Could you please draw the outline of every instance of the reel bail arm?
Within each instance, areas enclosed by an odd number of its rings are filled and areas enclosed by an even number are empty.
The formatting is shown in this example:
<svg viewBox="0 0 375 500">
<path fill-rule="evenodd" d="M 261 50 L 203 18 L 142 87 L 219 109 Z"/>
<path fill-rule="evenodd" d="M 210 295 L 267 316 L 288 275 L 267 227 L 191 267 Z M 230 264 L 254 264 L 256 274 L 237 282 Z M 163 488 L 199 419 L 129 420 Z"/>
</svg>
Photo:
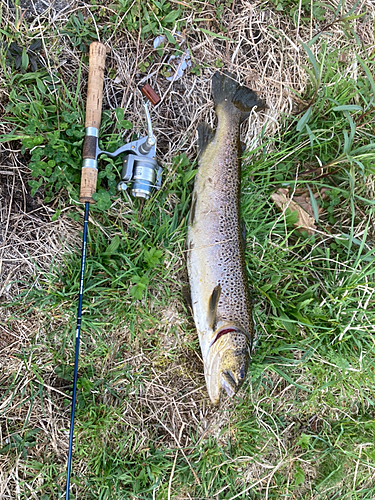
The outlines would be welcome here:
<svg viewBox="0 0 375 500">
<path fill-rule="evenodd" d="M 148 199 L 154 189 L 161 189 L 162 168 L 156 163 L 156 139 L 153 133 L 151 118 L 148 106 L 148 102 L 144 102 L 148 134 L 147 136 L 122 146 L 112 153 L 98 149 L 97 154 L 105 154 L 110 157 L 113 158 L 123 153 L 125 154 L 121 176 L 121 180 L 118 185 L 118 191 L 127 190 L 130 182 L 131 186 L 131 192 L 134 197 Z M 145 85 L 148 87 L 148 93 L 143 92 L 152 103 L 159 102 L 160 98 L 152 89 L 149 85 Z"/>
</svg>

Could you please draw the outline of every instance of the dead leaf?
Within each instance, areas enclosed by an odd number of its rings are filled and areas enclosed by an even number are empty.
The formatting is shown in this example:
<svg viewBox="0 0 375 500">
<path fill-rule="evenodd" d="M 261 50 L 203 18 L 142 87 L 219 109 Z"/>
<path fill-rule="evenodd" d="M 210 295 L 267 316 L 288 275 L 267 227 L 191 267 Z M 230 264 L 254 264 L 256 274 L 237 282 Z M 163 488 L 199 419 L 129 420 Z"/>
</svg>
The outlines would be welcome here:
<svg viewBox="0 0 375 500">
<path fill-rule="evenodd" d="M 312 217 L 314 217 L 314 215 L 312 205 L 310 199 L 310 194 L 306 192 L 298 196 L 294 196 L 293 199 L 296 203 Z"/>
<path fill-rule="evenodd" d="M 295 195 L 292 199 L 297 203 L 314 218 L 314 215 L 309 191 L 304 189 L 297 189 Z M 313 195 L 315 199 L 323 199 L 323 200 L 327 198 L 327 193 L 326 195 L 327 188 L 323 188 Z M 319 206 L 318 209 L 318 215 L 322 214 L 324 211 L 323 207 Z"/>
<path fill-rule="evenodd" d="M 298 229 L 300 231 L 305 231 L 309 234 L 314 234 L 315 230 L 316 232 L 315 220 L 313 216 L 313 210 L 311 204 L 307 207 L 308 203 L 305 197 L 301 197 L 303 204 L 307 209 L 303 208 L 299 203 L 289 197 L 289 190 L 287 189 L 281 188 L 270 196 L 271 198 L 280 209 L 284 212 L 288 207 L 291 212 L 297 211 L 298 215 L 298 221 L 294 224 Z"/>
</svg>

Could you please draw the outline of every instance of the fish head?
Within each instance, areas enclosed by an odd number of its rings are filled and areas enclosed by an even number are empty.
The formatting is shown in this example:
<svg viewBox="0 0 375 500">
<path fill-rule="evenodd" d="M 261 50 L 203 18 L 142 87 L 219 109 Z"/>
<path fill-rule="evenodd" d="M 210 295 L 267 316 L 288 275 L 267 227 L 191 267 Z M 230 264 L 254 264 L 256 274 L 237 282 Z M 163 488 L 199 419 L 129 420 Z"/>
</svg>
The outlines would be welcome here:
<svg viewBox="0 0 375 500">
<path fill-rule="evenodd" d="M 213 404 L 219 404 L 221 393 L 224 390 L 229 397 L 233 397 L 241 386 L 245 379 L 250 359 L 250 341 L 248 336 L 242 331 L 234 326 L 225 326 L 216 331 L 207 356 L 205 360 L 205 371 L 208 393 Z"/>
</svg>

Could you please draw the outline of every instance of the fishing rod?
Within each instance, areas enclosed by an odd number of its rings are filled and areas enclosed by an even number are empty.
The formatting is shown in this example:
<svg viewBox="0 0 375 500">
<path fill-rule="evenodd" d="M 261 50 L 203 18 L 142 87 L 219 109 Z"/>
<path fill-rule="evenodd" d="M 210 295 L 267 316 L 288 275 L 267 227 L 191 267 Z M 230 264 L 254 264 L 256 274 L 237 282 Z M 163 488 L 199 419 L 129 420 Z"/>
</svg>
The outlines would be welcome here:
<svg viewBox="0 0 375 500">
<path fill-rule="evenodd" d="M 89 72 L 85 122 L 86 134 L 84 141 L 82 155 L 83 159 L 79 202 L 85 203 L 80 276 L 79 295 L 75 343 L 75 356 L 71 413 L 66 486 L 66 500 L 69 500 L 72 455 L 73 451 L 73 438 L 76 398 L 79 351 L 82 313 L 83 291 L 85 269 L 87 242 L 87 234 L 89 214 L 89 207 L 90 203 L 95 203 L 92 195 L 96 192 L 97 176 L 98 172 L 96 151 L 101 119 L 104 72 L 106 53 L 106 47 L 102 44 L 93 42 L 90 46 L 89 59 Z"/>
<path fill-rule="evenodd" d="M 73 448 L 73 439 L 77 386 L 79 351 L 82 315 L 83 292 L 86 258 L 88 225 L 89 217 L 89 205 L 95 203 L 93 196 L 96 191 L 98 168 L 98 158 L 102 153 L 113 158 L 124 153 L 121 180 L 118 185 L 118 190 L 123 191 L 131 187 L 131 195 L 142 200 L 148 199 L 154 189 L 160 189 L 161 185 L 162 168 L 156 163 L 156 139 L 153 133 L 150 115 L 148 108 L 148 101 L 144 102 L 148 132 L 146 137 L 140 137 L 136 140 L 120 147 L 114 152 L 101 151 L 98 144 L 101 119 L 105 61 L 107 51 L 106 46 L 98 42 L 94 42 L 90 44 L 89 55 L 89 71 L 85 123 L 86 133 L 83 145 L 82 157 L 83 159 L 79 201 L 85 204 L 81 260 L 80 280 L 75 343 L 75 354 L 69 442 L 66 487 L 66 500 L 69 500 L 71 471 Z M 160 101 L 160 96 L 147 84 L 140 89 L 145 97 L 154 105 Z"/>
</svg>

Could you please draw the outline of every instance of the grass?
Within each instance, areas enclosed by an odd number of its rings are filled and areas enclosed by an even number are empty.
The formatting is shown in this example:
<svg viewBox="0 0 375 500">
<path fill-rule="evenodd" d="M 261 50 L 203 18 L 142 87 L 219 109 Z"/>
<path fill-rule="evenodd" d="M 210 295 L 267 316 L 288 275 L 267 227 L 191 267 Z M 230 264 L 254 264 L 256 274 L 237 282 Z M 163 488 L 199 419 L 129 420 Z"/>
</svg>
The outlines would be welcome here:
<svg viewBox="0 0 375 500">
<path fill-rule="evenodd" d="M 366 18 L 374 15 L 339 3 L 333 13 L 329 6 L 313 11 L 302 2 L 273 2 L 260 4 L 251 15 L 246 6 L 220 4 L 219 20 L 213 4 L 150 2 L 144 5 L 120 1 L 105 4 L 67 13 L 43 29 L 3 6 L 1 30 L 7 44 L 2 53 L 2 163 L 6 171 L 14 170 L 23 182 L 4 177 L 2 221 L 8 221 L 5 232 L 4 271 L 11 277 L 2 285 L 1 325 L 5 340 L 0 345 L 0 425 L 1 495 L 5 499 L 55 499 L 64 497 L 79 269 L 81 206 L 76 202 L 80 171 L 88 43 L 99 38 L 115 48 L 108 61 L 101 138 L 106 147 L 116 147 L 142 128 L 138 96 L 126 91 L 155 70 L 162 71 L 154 82 L 165 100 L 152 114 L 165 174 L 163 187 L 140 211 L 138 202 L 115 191 L 120 163 L 102 160 L 98 204 L 90 210 L 89 243 L 85 287 L 71 499 L 328 499 L 332 500 L 371 499 L 375 497 L 374 326 L 374 116 L 373 41 Z M 270 107 L 266 114 L 254 116 L 243 131 L 252 148 L 244 157 L 241 208 L 247 232 L 246 263 L 251 287 L 257 342 L 247 383 L 233 401 L 224 400 L 218 409 L 211 407 L 206 392 L 198 342 L 184 289 L 187 284 L 185 252 L 186 226 L 195 169 L 194 128 L 202 117 L 213 122 L 208 82 L 216 66 L 223 64 L 263 89 Z M 162 77 L 170 54 L 176 50 L 172 38 L 174 24 L 181 30 L 190 25 L 187 38 L 194 60 L 193 71 L 173 86 Z M 317 229 L 308 234 L 295 211 L 278 209 L 270 196 L 280 189 L 287 190 L 289 198 L 306 199 Z M 167 45 L 154 52 L 151 39 L 161 32 L 167 36 Z M 288 45 L 289 30 L 296 29 L 304 45 Z M 22 268 L 12 267 L 14 247 L 23 255 Z M 257 28 L 259 43 L 237 45 L 227 40 L 251 40 Z M 275 6 L 271 23 L 264 17 L 270 6 Z M 69 71 L 58 65 L 70 57 Z M 248 32 L 243 16 L 253 20 Z M 11 239 L 18 231 L 22 243 Z M 366 47 L 358 40 L 359 27 Z M 286 52 L 280 55 L 280 39 Z M 281 88 L 275 77 L 287 83 Z"/>
</svg>

